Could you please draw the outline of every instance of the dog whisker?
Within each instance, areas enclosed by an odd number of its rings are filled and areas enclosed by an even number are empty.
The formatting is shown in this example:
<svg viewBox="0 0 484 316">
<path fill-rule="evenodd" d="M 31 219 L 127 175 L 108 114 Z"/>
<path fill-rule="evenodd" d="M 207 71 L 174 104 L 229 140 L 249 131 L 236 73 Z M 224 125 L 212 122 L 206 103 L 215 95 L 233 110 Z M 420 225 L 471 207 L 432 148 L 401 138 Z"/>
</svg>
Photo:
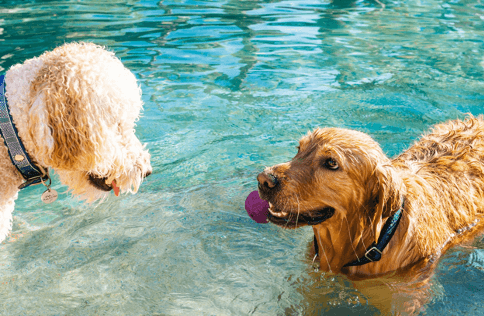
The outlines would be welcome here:
<svg viewBox="0 0 484 316">
<path fill-rule="evenodd" d="M 332 273 L 332 271 L 330 263 L 325 251 L 323 243 L 322 244 L 320 234 L 317 234 L 319 242 L 318 244 L 322 247 L 320 247 L 323 251 L 323 253 L 326 259 L 328 266 L 330 272 Z"/>
<path fill-rule="evenodd" d="M 361 237 L 360 239 L 362 243 L 364 248 L 366 249 L 366 244 L 365 246 L 363 235 L 364 235 L 364 231 L 361 232 Z M 362 221 L 362 219 L 360 213 L 358 213 L 358 216 L 361 223 Z"/>
<path fill-rule="evenodd" d="M 369 215 L 367 215 L 368 219 L 369 219 L 370 227 L 371 230 L 373 234 L 373 236 L 376 236 L 375 232 L 373 228 L 373 225 L 371 225 L 371 219 Z"/>
<path fill-rule="evenodd" d="M 338 234 L 339 237 L 341 234 L 341 230 L 343 226 L 343 219 L 342 219 L 340 224 L 340 228 Z"/>
<path fill-rule="evenodd" d="M 346 219 L 347 225 L 350 241 L 350 243 L 355 254 L 358 260 L 359 260 L 359 256 L 357 254 L 356 250 L 353 245 L 353 238 L 351 234 L 350 227 L 348 226 L 350 226 L 346 216 L 344 218 Z"/>
</svg>

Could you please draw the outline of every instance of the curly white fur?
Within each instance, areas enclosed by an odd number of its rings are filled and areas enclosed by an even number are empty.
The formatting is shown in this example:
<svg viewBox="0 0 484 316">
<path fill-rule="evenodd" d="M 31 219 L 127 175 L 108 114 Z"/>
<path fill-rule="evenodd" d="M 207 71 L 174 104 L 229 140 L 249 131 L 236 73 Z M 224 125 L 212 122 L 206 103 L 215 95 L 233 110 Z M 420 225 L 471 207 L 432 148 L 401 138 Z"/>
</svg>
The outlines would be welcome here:
<svg viewBox="0 0 484 316">
<path fill-rule="evenodd" d="M 100 179 L 109 187 L 113 179 L 122 192 L 136 192 L 144 177 L 151 172 L 150 155 L 134 134 L 135 123 L 142 108 L 141 91 L 137 84 L 135 76 L 111 53 L 96 45 L 88 43 L 71 43 L 12 67 L 6 72 L 6 95 L 11 114 L 27 152 L 35 162 L 44 167 L 55 170 L 61 180 L 73 193 L 90 202 L 104 197 L 109 193 L 90 181 L 90 176 Z M 24 180 L 9 159 L 7 149 L 0 138 L 0 229 L 0 241 L 4 240 L 11 228 L 12 213 L 19 186 Z"/>
</svg>

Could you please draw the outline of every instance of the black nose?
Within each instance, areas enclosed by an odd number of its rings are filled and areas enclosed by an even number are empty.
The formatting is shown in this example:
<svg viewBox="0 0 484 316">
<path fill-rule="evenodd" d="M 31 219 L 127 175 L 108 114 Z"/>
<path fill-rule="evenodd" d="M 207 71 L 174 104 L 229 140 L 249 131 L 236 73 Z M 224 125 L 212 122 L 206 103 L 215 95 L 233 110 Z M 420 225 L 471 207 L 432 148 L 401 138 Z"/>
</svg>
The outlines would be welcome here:
<svg viewBox="0 0 484 316">
<path fill-rule="evenodd" d="M 277 187 L 279 183 L 277 179 L 274 175 L 266 173 L 267 172 L 262 172 L 257 176 L 257 180 L 259 183 L 259 189 L 265 191 L 271 190 Z"/>
<path fill-rule="evenodd" d="M 146 172 L 144 176 L 145 178 L 152 174 L 152 171 L 150 170 Z"/>
</svg>

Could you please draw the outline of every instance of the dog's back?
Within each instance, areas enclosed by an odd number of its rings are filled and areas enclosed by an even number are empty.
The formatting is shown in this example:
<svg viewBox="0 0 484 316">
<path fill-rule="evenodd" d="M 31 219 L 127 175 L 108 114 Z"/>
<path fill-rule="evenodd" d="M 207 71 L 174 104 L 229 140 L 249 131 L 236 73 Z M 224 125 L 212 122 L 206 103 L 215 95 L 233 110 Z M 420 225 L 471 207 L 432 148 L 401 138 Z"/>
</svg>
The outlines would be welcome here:
<svg viewBox="0 0 484 316">
<path fill-rule="evenodd" d="M 471 152 L 472 155 L 484 162 L 484 121 L 482 117 L 475 118 L 470 117 L 464 121 L 458 120 L 448 122 L 434 126 L 431 133 L 425 135 L 411 147 L 406 151 L 394 159 L 394 163 L 410 163 L 414 162 L 427 163 L 431 163 L 442 157 L 453 157 L 457 158 L 462 155 Z"/>
<path fill-rule="evenodd" d="M 418 222 L 416 231 L 417 243 L 424 254 L 429 255 L 444 245 L 456 234 L 473 226 L 484 213 L 484 122 L 482 118 L 470 117 L 463 121 L 456 120 L 434 126 L 432 132 L 424 136 L 411 147 L 392 161 L 392 165 L 406 174 L 405 181 L 408 196 L 413 196 L 413 200 L 409 201 L 411 216 Z"/>
</svg>

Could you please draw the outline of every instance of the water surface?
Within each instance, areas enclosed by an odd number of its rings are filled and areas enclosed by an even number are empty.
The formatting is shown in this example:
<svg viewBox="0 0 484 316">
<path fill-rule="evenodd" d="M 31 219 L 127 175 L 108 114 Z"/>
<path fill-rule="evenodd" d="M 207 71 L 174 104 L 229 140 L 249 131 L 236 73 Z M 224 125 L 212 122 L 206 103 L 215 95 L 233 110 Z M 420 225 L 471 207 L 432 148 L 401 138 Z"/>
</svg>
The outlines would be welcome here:
<svg viewBox="0 0 484 316">
<path fill-rule="evenodd" d="M 297 139 L 317 126 L 334 126 L 362 130 L 375 138 L 390 157 L 399 153 L 437 122 L 483 113 L 484 37 L 484 6 L 478 0 L 336 1 L 33 1 L 9 1 L 0 3 L 0 71 L 68 41 L 89 41 L 108 47 L 135 73 L 143 91 L 144 113 L 137 126 L 137 135 L 150 149 L 154 171 L 136 196 L 111 197 L 99 205 L 85 206 L 64 193 L 55 204 L 43 205 L 40 199 L 41 187 L 28 188 L 19 194 L 12 236 L 0 246 L 0 303 L 5 315 L 311 315 L 372 315 L 385 313 L 344 277 L 314 273 L 306 252 L 313 235 L 310 228 L 287 231 L 271 225 L 259 225 L 251 221 L 243 209 L 246 195 L 256 188 L 255 176 L 266 166 L 289 160 L 296 152 Z M 417 313 L 451 315 L 482 314 L 483 302 L 484 243 L 480 237 L 470 247 L 456 247 L 444 256 L 430 282 L 430 296 Z M 66 192 L 56 179 L 54 189 Z M 394 301 L 406 299 L 396 291 Z"/>
</svg>

